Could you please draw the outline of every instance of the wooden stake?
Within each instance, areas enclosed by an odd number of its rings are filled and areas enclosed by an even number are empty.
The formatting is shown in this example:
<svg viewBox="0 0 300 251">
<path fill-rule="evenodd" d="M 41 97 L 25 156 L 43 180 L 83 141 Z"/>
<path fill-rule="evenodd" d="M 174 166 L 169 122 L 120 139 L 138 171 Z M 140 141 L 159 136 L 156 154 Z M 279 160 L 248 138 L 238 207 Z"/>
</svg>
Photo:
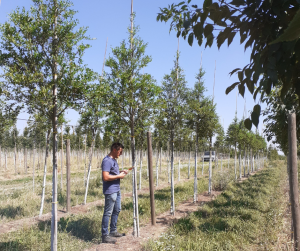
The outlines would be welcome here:
<svg viewBox="0 0 300 251">
<path fill-rule="evenodd" d="M 291 202 L 292 215 L 293 223 L 294 241 L 295 245 L 295 250 L 300 250 L 300 219 L 299 202 L 298 179 L 297 153 L 297 142 L 296 127 L 297 129 L 296 122 L 296 114 L 293 112 L 288 115 L 288 127 L 289 149 L 289 174 Z"/>
</svg>

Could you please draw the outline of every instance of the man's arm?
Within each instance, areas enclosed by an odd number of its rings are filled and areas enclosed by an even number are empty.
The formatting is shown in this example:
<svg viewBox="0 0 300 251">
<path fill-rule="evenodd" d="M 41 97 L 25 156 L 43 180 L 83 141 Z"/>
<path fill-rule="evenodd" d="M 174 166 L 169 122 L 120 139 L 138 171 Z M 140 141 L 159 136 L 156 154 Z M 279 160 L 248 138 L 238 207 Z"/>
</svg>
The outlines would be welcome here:
<svg viewBox="0 0 300 251">
<path fill-rule="evenodd" d="M 105 171 L 102 171 L 102 174 L 103 180 L 107 182 L 108 181 L 112 181 L 118 179 L 123 179 L 126 175 L 128 173 L 122 172 L 118 175 L 110 175 L 109 172 Z"/>
</svg>

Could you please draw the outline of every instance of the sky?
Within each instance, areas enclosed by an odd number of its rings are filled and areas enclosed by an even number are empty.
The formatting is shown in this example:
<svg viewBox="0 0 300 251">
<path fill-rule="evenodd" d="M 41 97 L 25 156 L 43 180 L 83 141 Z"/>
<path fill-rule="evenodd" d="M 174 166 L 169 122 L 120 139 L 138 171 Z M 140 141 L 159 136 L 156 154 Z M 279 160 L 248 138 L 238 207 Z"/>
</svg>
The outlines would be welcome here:
<svg viewBox="0 0 300 251">
<path fill-rule="evenodd" d="M 236 68 L 242 68 L 250 62 L 250 50 L 244 51 L 244 46 L 239 44 L 239 37 L 237 34 L 229 48 L 226 43 L 218 50 L 215 42 L 211 48 L 197 45 L 197 41 L 192 47 L 188 45 L 187 41 L 181 38 L 179 47 L 180 53 L 180 57 L 179 62 L 184 71 L 186 78 L 188 87 L 193 88 L 195 81 L 195 76 L 200 67 L 201 55 L 202 53 L 202 66 L 206 73 L 204 77 L 207 90 L 206 95 L 212 96 L 213 92 L 215 65 L 216 63 L 214 100 L 217 105 L 217 112 L 220 118 L 220 121 L 226 131 L 228 126 L 234 119 L 236 108 L 236 96 L 237 98 L 237 114 L 239 119 L 242 119 L 245 105 L 247 111 L 250 111 L 257 102 L 254 101 L 251 94 L 246 89 L 245 99 L 239 95 L 237 96 L 237 90 L 235 89 L 228 95 L 225 94 L 225 89 L 233 83 L 238 81 L 237 75 L 229 76 L 229 72 Z M 73 9 L 79 12 L 75 16 L 79 21 L 79 26 L 83 26 L 88 27 L 88 35 L 96 40 L 89 41 L 93 48 L 88 49 L 84 57 L 84 63 L 97 72 L 101 73 L 103 64 L 106 42 L 108 40 L 106 59 L 111 53 L 111 48 L 119 46 L 122 40 L 127 39 L 128 35 L 127 30 L 130 24 L 130 16 L 131 0 L 112 0 L 108 1 L 100 0 L 73 0 Z M 163 0 L 141 1 L 134 0 L 133 8 L 136 15 L 135 24 L 140 27 L 139 36 L 144 42 L 149 43 L 145 53 L 152 57 L 152 61 L 144 71 L 152 75 L 159 85 L 160 85 L 164 75 L 169 73 L 173 66 L 178 44 L 178 40 L 174 31 L 169 33 L 170 23 L 157 22 L 156 17 L 161 8 L 166 7 L 170 4 L 174 3 L 178 3 L 182 0 Z M 2 0 L 0 7 L 0 23 L 8 22 L 8 14 L 18 7 L 25 7 L 27 10 L 32 4 L 32 0 Z M 69 110 L 66 116 L 72 125 L 76 125 L 79 117 L 75 111 Z M 21 132 L 26 125 L 26 121 L 19 119 L 17 127 Z M 27 113 L 23 113 L 18 117 L 25 119 L 29 117 Z M 202 4 L 202 1 L 192 1 L 192 3 Z M 262 123 L 260 123 L 259 128 L 260 134 L 262 130 Z M 266 107 L 262 104 L 262 108 Z"/>
</svg>

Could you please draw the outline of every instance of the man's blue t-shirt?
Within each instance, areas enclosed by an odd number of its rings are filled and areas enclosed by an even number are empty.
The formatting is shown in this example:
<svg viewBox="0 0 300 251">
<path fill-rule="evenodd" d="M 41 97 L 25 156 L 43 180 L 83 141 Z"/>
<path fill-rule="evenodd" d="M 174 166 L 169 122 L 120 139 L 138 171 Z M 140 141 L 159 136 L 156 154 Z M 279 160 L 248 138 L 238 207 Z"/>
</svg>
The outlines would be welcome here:
<svg viewBox="0 0 300 251">
<path fill-rule="evenodd" d="M 107 156 L 103 159 L 102 164 L 102 171 L 110 172 L 108 173 L 111 175 L 119 175 L 120 173 L 118 164 L 116 160 L 108 156 Z M 120 191 L 120 179 L 115 180 L 111 181 L 104 181 L 102 177 L 103 183 L 103 194 L 110 194 L 115 193 Z"/>
</svg>

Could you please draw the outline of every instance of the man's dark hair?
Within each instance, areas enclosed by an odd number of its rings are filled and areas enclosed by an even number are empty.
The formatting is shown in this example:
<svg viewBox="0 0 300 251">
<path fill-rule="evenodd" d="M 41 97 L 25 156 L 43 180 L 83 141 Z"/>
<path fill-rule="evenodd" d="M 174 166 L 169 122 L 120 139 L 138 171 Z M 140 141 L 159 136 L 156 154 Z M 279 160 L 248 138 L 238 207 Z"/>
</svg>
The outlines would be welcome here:
<svg viewBox="0 0 300 251">
<path fill-rule="evenodd" d="M 120 148 L 124 149 L 124 146 L 120 143 L 113 143 L 111 147 L 111 151 L 113 151 L 113 149 L 119 150 Z"/>
</svg>

